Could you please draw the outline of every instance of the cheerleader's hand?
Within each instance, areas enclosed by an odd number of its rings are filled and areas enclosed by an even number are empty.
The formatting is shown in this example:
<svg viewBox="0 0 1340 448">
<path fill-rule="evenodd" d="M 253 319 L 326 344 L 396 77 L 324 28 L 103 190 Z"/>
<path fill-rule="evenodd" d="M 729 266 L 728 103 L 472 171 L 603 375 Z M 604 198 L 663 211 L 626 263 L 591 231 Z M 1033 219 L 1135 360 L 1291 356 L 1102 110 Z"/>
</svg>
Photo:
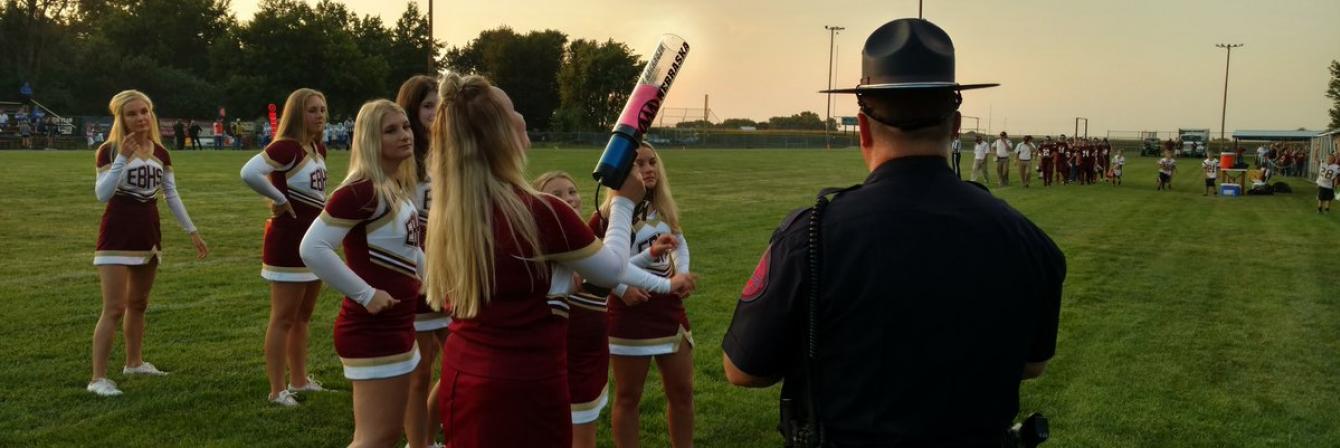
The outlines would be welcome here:
<svg viewBox="0 0 1340 448">
<path fill-rule="evenodd" d="M 393 298 L 386 292 L 380 289 L 375 292 L 373 297 L 365 307 L 370 314 L 376 314 L 399 303 L 399 301 Z"/>
<path fill-rule="evenodd" d="M 649 301 L 650 297 L 646 292 L 638 288 L 632 287 L 628 287 L 625 292 L 621 297 L 625 304 L 629 306 L 635 306 Z"/>
<path fill-rule="evenodd" d="M 272 212 L 272 217 L 278 218 L 285 214 L 289 215 L 291 217 L 296 219 L 296 213 L 293 208 L 291 202 L 287 201 L 281 204 L 271 204 Z"/>
<path fill-rule="evenodd" d="M 208 246 L 200 235 L 198 231 L 190 234 L 191 240 L 197 251 L 197 258 L 202 259 L 206 258 L 209 252 Z"/>
<path fill-rule="evenodd" d="M 140 144 L 139 133 L 133 132 L 128 134 L 119 145 L 118 153 L 123 156 L 129 157 L 137 153 L 140 149 L 142 145 Z"/>
<path fill-rule="evenodd" d="M 663 234 L 654 241 L 650 249 L 650 255 L 654 258 L 658 259 L 663 256 L 666 252 L 677 249 L 678 240 L 674 235 L 668 234 Z"/>
<path fill-rule="evenodd" d="M 682 299 L 687 299 L 696 289 L 696 282 L 698 278 L 697 274 L 687 273 L 677 274 L 671 278 L 671 293 L 678 296 Z"/>
</svg>

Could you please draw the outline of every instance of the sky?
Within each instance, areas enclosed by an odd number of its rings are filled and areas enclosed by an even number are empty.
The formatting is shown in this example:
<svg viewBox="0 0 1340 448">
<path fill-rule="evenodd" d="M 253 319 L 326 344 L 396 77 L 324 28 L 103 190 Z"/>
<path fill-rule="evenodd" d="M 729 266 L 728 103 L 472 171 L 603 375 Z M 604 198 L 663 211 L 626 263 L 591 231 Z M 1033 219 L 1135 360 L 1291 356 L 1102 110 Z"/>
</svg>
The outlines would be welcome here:
<svg viewBox="0 0 1340 448">
<path fill-rule="evenodd" d="M 1323 129 L 1333 102 L 1325 97 L 1331 60 L 1340 59 L 1340 0 L 924 0 L 924 17 L 946 30 L 955 42 L 959 83 L 999 82 L 1001 87 L 965 92 L 963 105 L 964 127 L 1037 134 L 1072 134 L 1076 117 L 1088 118 L 1090 136 L 1147 130 L 1172 131 L 1181 128 L 1210 128 L 1217 138 L 1223 100 L 1226 51 L 1215 43 L 1242 43 L 1246 46 L 1232 50 L 1226 123 L 1229 132 L 1240 129 Z M 486 1 L 434 0 L 435 37 L 449 47 L 465 45 L 481 31 L 506 25 L 520 32 L 555 28 L 572 39 L 619 40 L 645 56 L 666 32 L 682 36 L 693 47 L 664 107 L 702 109 L 706 94 L 714 117 L 761 119 L 807 111 L 826 115 L 827 97 L 816 92 L 828 86 L 829 36 L 826 25 L 846 27 L 834 37 L 834 86 L 853 87 L 860 76 L 860 51 L 867 36 L 886 21 L 918 16 L 918 0 L 795 1 L 791 0 L 495 0 Z M 343 2 L 359 14 L 380 15 L 390 24 L 403 13 L 407 2 L 392 0 L 347 0 Z M 845 95 L 834 95 L 832 116 L 856 115 L 855 99 Z M 234 0 L 231 5 L 241 21 L 251 20 L 258 1 Z"/>
</svg>

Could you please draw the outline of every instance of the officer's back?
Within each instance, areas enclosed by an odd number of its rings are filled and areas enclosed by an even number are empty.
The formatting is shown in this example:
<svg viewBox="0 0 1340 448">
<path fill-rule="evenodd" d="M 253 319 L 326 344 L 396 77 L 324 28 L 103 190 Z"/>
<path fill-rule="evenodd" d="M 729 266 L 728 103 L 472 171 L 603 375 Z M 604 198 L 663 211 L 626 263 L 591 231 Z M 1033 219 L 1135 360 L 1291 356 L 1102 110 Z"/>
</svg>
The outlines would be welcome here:
<svg viewBox="0 0 1340 448">
<path fill-rule="evenodd" d="M 836 436 L 847 433 L 875 436 L 891 433 L 942 436 L 954 434 L 999 436 L 1018 411 L 1018 389 L 1025 363 L 1045 361 L 1052 355 L 1056 328 L 1055 317 L 1063 274 L 1062 256 L 1046 235 L 1013 209 L 976 186 L 958 180 L 940 157 L 894 159 L 877 169 L 864 187 L 838 196 L 822 216 L 823 254 L 819 320 L 818 394 L 821 418 Z M 804 245 L 805 233 L 794 226 L 781 237 L 787 245 Z"/>
<path fill-rule="evenodd" d="M 980 186 L 959 181 L 945 161 L 950 136 L 959 129 L 959 90 L 993 85 L 962 86 L 953 82 L 953 55 L 948 36 L 927 21 L 908 19 L 889 23 L 871 35 L 863 52 L 863 86 L 837 92 L 859 94 L 862 154 L 872 172 L 863 185 L 837 194 L 819 213 L 818 226 L 812 225 L 813 208 L 787 218 L 778 229 L 741 298 L 723 344 L 727 376 L 735 384 L 758 387 L 784 380 L 783 396 L 802 402 L 801 415 L 813 408 L 828 443 L 839 446 L 997 446 L 1018 409 L 1018 382 L 1038 374 L 1053 354 L 1065 258 L 1042 230 Z M 811 260 L 809 246 L 817 229 L 818 272 L 815 361 L 806 362 Z"/>
</svg>

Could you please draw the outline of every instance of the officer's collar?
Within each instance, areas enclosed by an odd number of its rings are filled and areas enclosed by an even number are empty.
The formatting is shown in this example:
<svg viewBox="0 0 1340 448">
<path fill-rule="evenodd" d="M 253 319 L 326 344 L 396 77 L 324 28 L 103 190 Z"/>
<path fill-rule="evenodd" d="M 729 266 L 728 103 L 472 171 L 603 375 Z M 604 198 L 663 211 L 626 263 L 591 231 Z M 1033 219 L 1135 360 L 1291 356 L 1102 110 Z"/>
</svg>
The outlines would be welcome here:
<svg viewBox="0 0 1340 448">
<path fill-rule="evenodd" d="M 947 159 L 942 156 L 909 156 L 889 160 L 875 168 L 865 180 L 865 184 L 871 184 L 883 180 L 904 177 L 911 175 L 919 175 L 952 173 L 948 166 Z"/>
</svg>

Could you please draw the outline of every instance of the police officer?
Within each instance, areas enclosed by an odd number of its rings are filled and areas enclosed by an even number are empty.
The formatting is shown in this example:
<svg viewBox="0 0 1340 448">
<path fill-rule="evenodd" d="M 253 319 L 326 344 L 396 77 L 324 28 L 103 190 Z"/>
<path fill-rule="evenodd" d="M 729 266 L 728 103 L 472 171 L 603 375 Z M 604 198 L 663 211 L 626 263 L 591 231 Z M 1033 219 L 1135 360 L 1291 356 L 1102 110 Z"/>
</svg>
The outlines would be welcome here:
<svg viewBox="0 0 1340 448">
<path fill-rule="evenodd" d="M 836 192 L 826 191 L 816 206 L 784 218 L 744 290 L 723 343 L 725 374 L 735 386 L 764 387 L 783 381 L 783 435 L 792 446 L 911 446 L 1000 447 L 1019 408 L 1018 393 L 1021 380 L 1040 376 L 1054 352 L 1065 267 L 1063 254 L 1043 231 L 979 184 L 960 181 L 945 161 L 949 138 L 959 130 L 961 90 L 994 86 L 998 84 L 956 85 L 952 42 L 945 32 L 926 20 L 900 19 L 881 26 L 864 43 L 862 85 L 834 93 L 855 93 L 860 107 L 860 148 L 870 174 L 863 184 Z"/>
</svg>

